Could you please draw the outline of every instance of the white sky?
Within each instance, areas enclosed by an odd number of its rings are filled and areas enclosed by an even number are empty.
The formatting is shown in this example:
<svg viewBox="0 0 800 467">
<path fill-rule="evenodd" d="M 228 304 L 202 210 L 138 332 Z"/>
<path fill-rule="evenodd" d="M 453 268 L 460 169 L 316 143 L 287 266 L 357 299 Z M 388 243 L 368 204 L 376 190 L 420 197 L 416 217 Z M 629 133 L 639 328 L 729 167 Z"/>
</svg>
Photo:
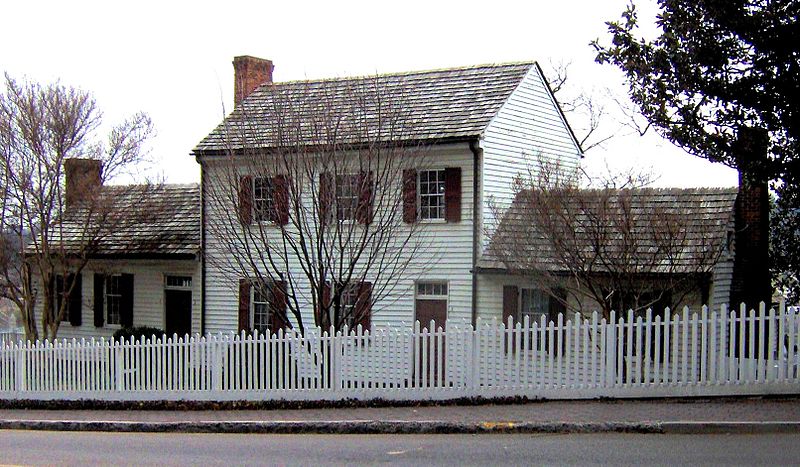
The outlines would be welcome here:
<svg viewBox="0 0 800 467">
<path fill-rule="evenodd" d="M 613 67 L 594 64 L 594 52 L 588 45 L 591 39 L 607 36 L 604 21 L 618 18 L 628 0 L 535 2 L 410 0 L 395 2 L 342 0 L 334 1 L 149 1 L 124 2 L 102 1 L 27 1 L 6 2 L 3 7 L 4 24 L 0 31 L 0 70 L 46 83 L 55 80 L 93 92 L 108 122 L 116 122 L 141 109 L 151 115 L 158 132 L 151 145 L 160 172 L 171 182 L 199 181 L 199 168 L 188 152 L 223 118 L 223 107 L 232 108 L 233 69 L 231 62 L 235 55 L 252 55 L 274 60 L 276 81 L 392 72 L 537 59 L 546 70 L 548 60 L 571 62 L 570 83 L 574 87 L 600 93 L 607 88 L 623 94 L 622 73 Z M 736 171 L 689 155 L 652 133 L 644 137 L 619 136 L 602 148 L 589 151 L 583 161 L 591 172 L 608 165 L 619 168 L 634 166 L 655 172 L 658 186 L 735 186 Z M 640 0 L 641 6 L 653 9 L 648 0 Z"/>
</svg>

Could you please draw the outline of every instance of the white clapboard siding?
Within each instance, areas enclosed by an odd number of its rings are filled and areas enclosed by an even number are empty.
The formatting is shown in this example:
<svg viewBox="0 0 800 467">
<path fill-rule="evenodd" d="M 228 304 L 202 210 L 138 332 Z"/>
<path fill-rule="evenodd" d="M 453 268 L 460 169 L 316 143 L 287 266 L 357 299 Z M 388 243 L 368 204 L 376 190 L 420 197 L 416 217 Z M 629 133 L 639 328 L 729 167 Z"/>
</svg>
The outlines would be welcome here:
<svg viewBox="0 0 800 467">
<path fill-rule="evenodd" d="M 102 327 L 95 327 L 93 319 L 94 313 L 94 273 L 109 274 L 127 273 L 133 275 L 134 284 L 133 317 L 133 326 L 146 326 L 165 329 L 165 304 L 164 300 L 165 276 L 172 275 L 192 277 L 192 332 L 200 332 L 201 308 L 201 264 L 199 260 L 91 260 L 81 272 L 82 276 L 82 322 L 80 326 L 72 326 L 69 321 L 64 321 L 60 324 L 57 337 L 70 339 L 110 338 L 121 326 L 106 324 Z M 39 299 L 36 303 L 36 316 L 41 316 L 43 300 Z M 39 281 L 38 275 L 33 280 Z"/>
<path fill-rule="evenodd" d="M 540 159 L 558 163 L 561 168 L 568 171 L 577 168 L 582 153 L 573 137 L 538 67 L 533 66 L 494 117 L 484 132 L 480 145 L 483 150 L 482 171 L 482 192 L 484 225 L 491 229 L 496 223 L 489 208 L 491 200 L 501 208 L 508 207 L 515 196 L 511 182 L 518 176 L 525 176 L 530 168 L 535 172 Z"/>
<path fill-rule="evenodd" d="M 797 393 L 800 384 L 800 318 L 796 309 L 765 309 L 757 310 L 684 312 L 674 315 L 618 320 L 615 313 L 608 322 L 594 314 L 589 318 L 559 316 L 555 323 L 478 322 L 475 329 L 465 320 L 449 321 L 445 327 L 430 330 L 419 324 L 367 332 L 359 328 L 343 332 L 311 330 L 304 335 L 292 330 L 269 336 L 226 333 L 213 335 L 120 342 L 93 339 L 11 344 L 0 348 L 0 397 L 11 399 L 58 399 L 151 400 L 155 399 L 228 400 L 302 399 L 307 400 L 363 399 L 418 400 L 476 397 L 582 398 L 597 397 L 671 397 L 709 395 Z M 556 345 L 558 335 L 563 336 L 563 346 Z"/>
<path fill-rule="evenodd" d="M 427 222 L 417 225 L 412 242 L 418 242 L 417 252 L 408 265 L 391 282 L 386 294 L 378 299 L 373 307 L 372 316 L 373 327 L 396 326 L 403 322 L 409 323 L 414 320 L 414 283 L 419 280 L 444 281 L 448 283 L 448 319 L 470 319 L 472 284 L 472 246 L 473 224 L 472 220 L 473 156 L 467 143 L 462 144 L 438 145 L 420 158 L 420 168 L 435 168 L 460 167 L 462 172 L 461 189 L 461 221 L 457 223 Z M 231 272 L 215 266 L 216 258 L 223 258 L 231 253 L 223 240 L 216 238 L 214 229 L 207 226 L 205 249 L 207 263 L 205 304 L 206 330 L 211 333 L 236 331 L 238 324 L 238 278 Z M 313 327 L 308 284 L 300 265 L 296 262 L 288 273 L 293 277 L 301 308 L 308 311 L 304 316 L 306 326 Z M 206 223 L 214 223 L 228 214 L 219 212 L 219 203 L 206 202 Z M 225 170 L 210 164 L 205 169 L 204 179 L 210 184 L 220 183 L 223 178 L 219 171 Z M 276 226 L 275 231 L 277 237 L 279 231 Z"/>
</svg>

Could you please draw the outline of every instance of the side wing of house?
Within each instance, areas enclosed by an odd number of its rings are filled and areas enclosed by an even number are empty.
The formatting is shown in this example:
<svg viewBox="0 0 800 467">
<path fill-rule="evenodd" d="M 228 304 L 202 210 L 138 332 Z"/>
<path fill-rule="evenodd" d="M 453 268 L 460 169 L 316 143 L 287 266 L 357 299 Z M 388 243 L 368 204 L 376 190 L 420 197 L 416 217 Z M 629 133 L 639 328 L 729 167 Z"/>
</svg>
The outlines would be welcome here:
<svg viewBox="0 0 800 467">
<path fill-rule="evenodd" d="M 495 204 L 501 209 L 507 208 L 514 199 L 513 181 L 517 177 L 526 177 L 530 173 L 536 176 L 540 160 L 558 164 L 562 171 L 574 171 L 579 167 L 582 152 L 563 113 L 559 107 L 538 65 L 534 65 L 495 115 L 484 132 L 480 145 L 482 150 L 481 179 L 481 198 L 484 230 L 481 244 L 484 248 L 489 241 L 485 231 L 497 226 L 490 205 Z"/>
<path fill-rule="evenodd" d="M 68 305 L 67 315 L 60 325 L 57 338 L 73 339 L 111 337 L 115 331 L 123 327 L 127 315 L 131 325 L 153 327 L 180 334 L 187 332 L 191 334 L 200 332 L 201 290 L 200 262 L 195 260 L 157 260 L 129 259 L 125 260 L 91 260 L 80 274 L 80 289 Z M 43 300 L 39 298 L 36 302 L 37 322 L 43 311 Z M 38 285 L 39 277 L 34 276 L 34 288 Z"/>
</svg>

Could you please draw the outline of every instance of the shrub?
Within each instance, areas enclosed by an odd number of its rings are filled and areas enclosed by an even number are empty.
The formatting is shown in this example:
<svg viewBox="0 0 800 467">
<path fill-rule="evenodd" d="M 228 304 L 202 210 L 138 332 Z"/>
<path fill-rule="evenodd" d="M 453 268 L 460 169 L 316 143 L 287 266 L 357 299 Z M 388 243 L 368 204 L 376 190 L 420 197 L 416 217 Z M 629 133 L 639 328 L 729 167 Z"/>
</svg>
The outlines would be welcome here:
<svg viewBox="0 0 800 467">
<path fill-rule="evenodd" d="M 114 332 L 113 337 L 114 341 L 121 341 L 130 342 L 131 338 L 138 342 L 143 337 L 147 339 L 152 339 L 154 335 L 157 338 L 162 338 L 166 335 L 165 331 L 155 327 L 145 326 L 136 326 L 130 327 L 122 328 Z"/>
</svg>

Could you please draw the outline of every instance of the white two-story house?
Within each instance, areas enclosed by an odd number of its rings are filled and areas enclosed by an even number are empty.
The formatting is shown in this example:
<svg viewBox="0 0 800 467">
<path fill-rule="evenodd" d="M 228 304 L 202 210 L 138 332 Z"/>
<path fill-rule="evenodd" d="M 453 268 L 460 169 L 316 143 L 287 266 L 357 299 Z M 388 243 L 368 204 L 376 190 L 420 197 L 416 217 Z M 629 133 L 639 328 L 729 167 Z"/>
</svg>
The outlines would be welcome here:
<svg viewBox="0 0 800 467">
<path fill-rule="evenodd" d="M 515 176 L 527 173 L 541 158 L 556 160 L 566 169 L 576 168 L 582 152 L 537 63 L 513 63 L 313 81 L 274 82 L 271 61 L 245 56 L 234 59 L 236 101 L 234 109 L 192 152 L 202 169 L 202 331 L 207 332 L 258 329 L 340 322 L 374 329 L 383 325 L 453 319 L 473 322 L 478 315 L 501 316 L 502 310 L 480 309 L 481 295 L 502 297 L 502 284 L 482 284 L 475 267 L 487 242 L 486 228 L 494 223 L 489 207 L 492 201 L 509 206 L 514 197 L 511 184 Z M 323 313 L 338 313 L 341 319 L 319 318 Z"/>
</svg>

